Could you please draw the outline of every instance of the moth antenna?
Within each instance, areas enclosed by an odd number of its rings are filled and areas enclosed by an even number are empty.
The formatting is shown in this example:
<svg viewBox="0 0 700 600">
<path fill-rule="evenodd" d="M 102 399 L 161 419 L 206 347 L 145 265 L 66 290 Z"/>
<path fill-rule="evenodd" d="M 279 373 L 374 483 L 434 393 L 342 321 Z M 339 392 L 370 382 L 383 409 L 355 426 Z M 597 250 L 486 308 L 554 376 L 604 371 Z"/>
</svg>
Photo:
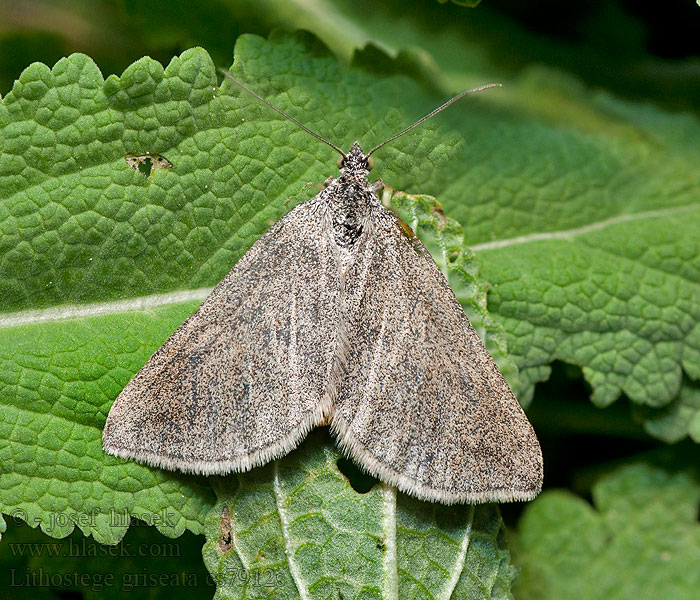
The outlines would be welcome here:
<svg viewBox="0 0 700 600">
<path fill-rule="evenodd" d="M 385 145 L 417 127 L 425 121 L 429 119 L 465 96 L 469 94 L 482 91 L 490 88 L 503 86 L 499 83 L 491 83 L 472 89 L 464 91 L 449 100 L 405 129 L 383 141 L 383 142 L 373 148 L 367 153 L 366 157 L 368 157 L 377 150 Z"/>
<path fill-rule="evenodd" d="M 234 83 L 272 109 L 296 125 L 301 129 L 329 146 L 339 153 L 344 158 L 346 158 L 346 154 L 336 145 L 306 127 L 297 120 L 249 88 L 240 81 L 235 78 L 227 71 L 223 69 L 218 69 L 222 74 Z"/>
</svg>

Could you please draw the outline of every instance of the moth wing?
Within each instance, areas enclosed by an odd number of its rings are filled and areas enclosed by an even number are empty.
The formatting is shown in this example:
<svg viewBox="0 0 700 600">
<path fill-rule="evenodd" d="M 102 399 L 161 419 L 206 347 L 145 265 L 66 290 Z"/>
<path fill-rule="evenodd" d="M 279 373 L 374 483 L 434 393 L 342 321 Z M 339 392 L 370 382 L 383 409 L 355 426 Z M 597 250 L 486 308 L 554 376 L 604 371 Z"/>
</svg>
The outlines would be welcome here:
<svg viewBox="0 0 700 600">
<path fill-rule="evenodd" d="M 353 337 L 346 349 L 347 373 L 337 398 L 331 426 L 344 450 L 367 471 L 418 498 L 446 503 L 523 500 L 535 497 L 542 486 L 542 459 L 538 440 L 520 405 L 468 319 L 437 265 L 407 226 L 389 211 L 382 209 L 372 221 L 373 234 L 364 235 L 346 281 L 345 298 L 347 326 Z"/>
<path fill-rule="evenodd" d="M 193 315 L 182 324 L 125 387 L 111 409 L 103 433 L 103 447 L 108 453 L 171 469 L 208 474 L 247 470 L 283 454 L 295 447 L 319 420 L 330 401 L 325 393 L 335 351 L 339 316 L 339 279 L 327 236 L 323 234 L 323 217 L 316 201 L 312 200 L 293 209 L 252 246 Z"/>
</svg>

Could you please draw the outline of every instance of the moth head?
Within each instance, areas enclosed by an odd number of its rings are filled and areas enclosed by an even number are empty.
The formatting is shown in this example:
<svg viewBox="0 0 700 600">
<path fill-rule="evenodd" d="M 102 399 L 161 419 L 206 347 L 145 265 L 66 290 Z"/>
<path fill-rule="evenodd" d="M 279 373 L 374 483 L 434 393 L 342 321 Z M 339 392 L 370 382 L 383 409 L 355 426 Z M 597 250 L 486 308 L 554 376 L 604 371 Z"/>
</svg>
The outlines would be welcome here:
<svg viewBox="0 0 700 600">
<path fill-rule="evenodd" d="M 355 142 L 349 151 L 338 159 L 337 165 L 343 172 L 348 173 L 367 174 L 374 167 L 374 160 L 369 156 L 364 154 L 358 142 Z"/>
</svg>

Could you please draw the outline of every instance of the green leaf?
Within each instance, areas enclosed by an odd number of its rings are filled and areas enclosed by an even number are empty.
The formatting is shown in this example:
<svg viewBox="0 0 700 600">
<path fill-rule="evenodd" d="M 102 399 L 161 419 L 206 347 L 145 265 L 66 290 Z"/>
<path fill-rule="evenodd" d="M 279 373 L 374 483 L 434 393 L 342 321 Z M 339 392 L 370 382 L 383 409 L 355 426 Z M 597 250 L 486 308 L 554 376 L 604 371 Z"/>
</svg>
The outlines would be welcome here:
<svg viewBox="0 0 700 600">
<path fill-rule="evenodd" d="M 588 122 L 562 131 L 538 123 L 510 130 L 506 147 L 484 149 L 488 155 L 498 157 L 481 167 L 479 177 L 490 190 L 474 202 L 457 206 L 448 190 L 441 196 L 448 211 L 464 222 L 474 223 L 484 214 L 497 214 L 498 234 L 483 217 L 468 239 L 481 260 L 483 276 L 494 283 L 488 306 L 509 334 L 508 345 L 520 366 L 523 378 L 534 382 L 542 377 L 542 365 L 556 359 L 579 365 L 593 388 L 593 401 L 602 406 L 614 401 L 622 391 L 635 402 L 663 407 L 679 393 L 683 369 L 692 379 L 700 376 L 700 335 L 697 287 L 700 280 L 700 249 L 697 242 L 700 225 L 700 206 L 697 195 L 696 151 L 686 132 L 700 133 L 698 119 L 628 106 L 610 98 L 588 96 L 590 106 L 599 108 L 597 114 L 575 97 L 589 113 Z M 500 181 L 496 189 L 491 182 L 496 176 Z M 523 144 L 536 152 L 522 151 Z"/>
<path fill-rule="evenodd" d="M 207 518 L 207 541 L 203 553 L 207 567 L 217 583 L 217 597 L 234 599 L 278 597 L 291 598 L 451 598 L 509 598 L 513 571 L 503 544 L 503 528 L 495 505 L 449 506 L 419 502 L 381 483 L 362 495 L 353 490 L 336 465 L 342 455 L 331 444 L 326 430 L 315 431 L 298 450 L 269 465 L 241 475 L 220 479 L 217 488 L 218 502 Z"/>
<path fill-rule="evenodd" d="M 566 491 L 548 490 L 526 508 L 518 530 L 517 559 L 523 570 L 514 591 L 520 600 L 532 599 L 610 600 L 636 598 L 640 600 L 661 598 L 686 599 L 697 598 L 697 565 L 700 558 L 700 527 L 697 522 L 700 487 L 696 477 L 686 472 L 671 473 L 645 464 L 637 464 L 621 468 L 600 480 L 593 488 L 593 505 Z"/>
<path fill-rule="evenodd" d="M 684 381 L 679 396 L 665 407 L 656 410 L 645 407 L 639 407 L 635 412 L 639 420 L 643 421 L 645 430 L 651 435 L 668 443 L 675 443 L 688 436 L 695 442 L 700 442 L 700 386 L 696 383 Z"/>
</svg>

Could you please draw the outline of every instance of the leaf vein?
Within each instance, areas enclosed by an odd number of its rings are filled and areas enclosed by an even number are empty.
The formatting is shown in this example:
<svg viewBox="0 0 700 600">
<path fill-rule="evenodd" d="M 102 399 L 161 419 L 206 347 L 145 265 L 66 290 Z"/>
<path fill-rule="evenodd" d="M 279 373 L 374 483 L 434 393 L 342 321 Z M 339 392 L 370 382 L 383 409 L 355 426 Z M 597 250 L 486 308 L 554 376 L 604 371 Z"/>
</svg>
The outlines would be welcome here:
<svg viewBox="0 0 700 600">
<path fill-rule="evenodd" d="M 152 309 L 199 300 L 204 300 L 211 292 L 213 288 L 208 287 L 191 290 L 179 290 L 171 292 L 109 302 L 80 305 L 73 305 L 69 304 L 48 308 L 15 312 L 0 316 L 0 329 L 42 323 L 93 317 L 130 312 L 150 312 Z"/>
<path fill-rule="evenodd" d="M 443 598 L 447 600 L 451 598 L 457 584 L 461 577 L 465 562 L 466 556 L 469 546 L 471 535 L 471 531 L 474 517 L 475 505 L 469 505 L 467 520 L 457 559 L 453 568 L 451 576 L 445 588 Z"/>
<path fill-rule="evenodd" d="M 279 460 L 274 460 L 274 479 L 273 486 L 283 537 L 284 538 L 285 552 L 288 558 L 289 568 L 291 574 L 302 600 L 308 600 L 309 596 L 308 591 L 302 580 L 301 574 L 294 559 L 292 544 L 289 529 L 289 523 L 288 516 L 283 506 L 283 500 L 281 486 L 279 467 Z"/>
<path fill-rule="evenodd" d="M 620 215 L 601 221 L 585 225 L 581 227 L 566 230 L 528 234 L 502 240 L 497 240 L 469 246 L 473 252 L 487 251 L 534 242 L 558 240 L 571 241 L 578 236 L 595 232 L 613 226 L 627 222 L 671 217 L 700 210 L 700 204 L 695 203 L 689 205 L 632 214 Z"/>
</svg>

